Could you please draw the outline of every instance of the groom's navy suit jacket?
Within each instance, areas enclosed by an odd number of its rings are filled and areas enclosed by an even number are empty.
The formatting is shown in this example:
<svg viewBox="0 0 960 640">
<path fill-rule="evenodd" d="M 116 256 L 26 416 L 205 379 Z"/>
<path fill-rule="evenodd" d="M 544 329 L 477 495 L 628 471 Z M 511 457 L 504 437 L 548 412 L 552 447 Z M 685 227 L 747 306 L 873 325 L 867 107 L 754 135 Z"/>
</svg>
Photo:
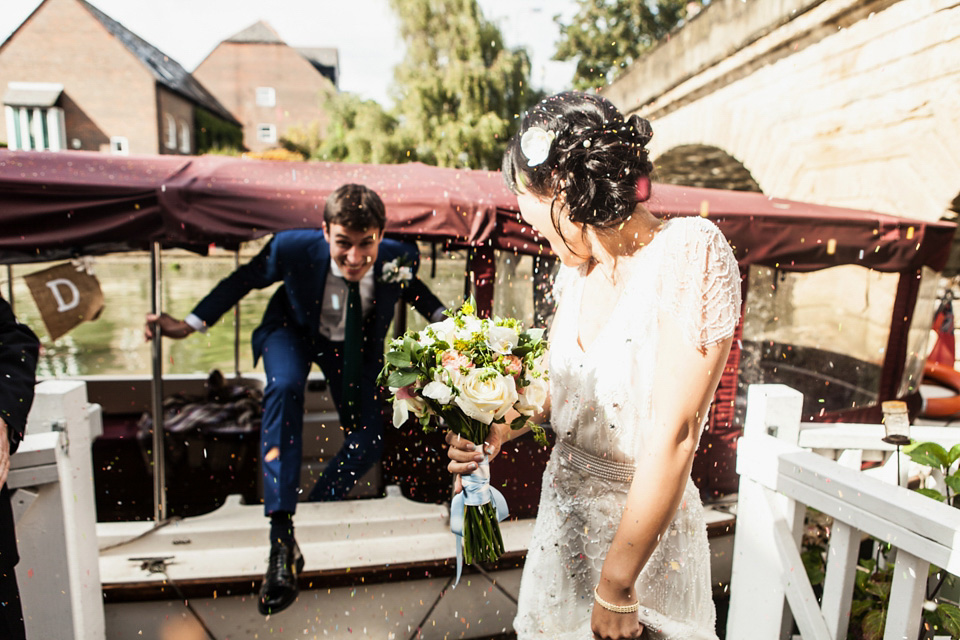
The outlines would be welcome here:
<svg viewBox="0 0 960 640">
<path fill-rule="evenodd" d="M 259 327 L 253 333 L 252 344 L 255 362 L 261 357 L 265 338 L 278 327 L 291 326 L 297 329 L 307 345 L 314 349 L 325 340 L 319 331 L 322 304 L 326 280 L 330 266 L 330 248 L 321 230 L 297 230 L 277 233 L 267 246 L 251 261 L 220 282 L 194 309 L 193 313 L 210 326 L 252 289 L 266 287 L 278 281 L 284 282 L 271 299 Z M 384 340 L 394 313 L 396 302 L 402 298 L 427 318 L 443 305 L 416 275 L 419 264 L 419 253 L 414 245 L 383 238 L 373 269 L 375 282 L 374 309 L 364 319 L 364 373 L 376 375 L 382 366 Z M 383 282 L 381 277 L 383 264 L 403 256 L 415 276 L 404 284 Z M 324 372 L 330 379 L 336 372 Z M 331 384 L 339 383 L 331 379 Z"/>
</svg>

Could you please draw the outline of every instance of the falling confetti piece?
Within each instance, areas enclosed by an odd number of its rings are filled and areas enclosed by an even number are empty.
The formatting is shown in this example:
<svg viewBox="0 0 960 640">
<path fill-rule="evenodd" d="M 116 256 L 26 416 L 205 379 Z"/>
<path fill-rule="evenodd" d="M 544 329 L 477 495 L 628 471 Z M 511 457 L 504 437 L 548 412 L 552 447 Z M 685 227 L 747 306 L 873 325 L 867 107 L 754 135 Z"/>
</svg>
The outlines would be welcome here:
<svg viewBox="0 0 960 640">
<path fill-rule="evenodd" d="M 280 450 L 279 447 L 272 447 L 268 452 L 264 458 L 266 462 L 271 462 L 279 458 L 280 454 Z"/>
</svg>

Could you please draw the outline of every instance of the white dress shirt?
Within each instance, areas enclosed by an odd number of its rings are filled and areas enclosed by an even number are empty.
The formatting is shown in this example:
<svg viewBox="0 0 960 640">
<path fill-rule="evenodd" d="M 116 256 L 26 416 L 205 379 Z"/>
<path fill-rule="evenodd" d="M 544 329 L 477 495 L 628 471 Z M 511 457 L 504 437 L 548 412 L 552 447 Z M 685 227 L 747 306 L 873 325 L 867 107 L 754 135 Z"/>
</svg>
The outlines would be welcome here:
<svg viewBox="0 0 960 640">
<path fill-rule="evenodd" d="M 348 291 L 348 286 L 337 264 L 331 259 L 325 284 L 319 324 L 319 333 L 331 341 L 343 341 L 345 336 L 346 311 Z M 359 283 L 362 313 L 364 318 L 372 310 L 374 303 L 375 280 L 374 275 L 375 266 L 369 269 Z"/>
</svg>

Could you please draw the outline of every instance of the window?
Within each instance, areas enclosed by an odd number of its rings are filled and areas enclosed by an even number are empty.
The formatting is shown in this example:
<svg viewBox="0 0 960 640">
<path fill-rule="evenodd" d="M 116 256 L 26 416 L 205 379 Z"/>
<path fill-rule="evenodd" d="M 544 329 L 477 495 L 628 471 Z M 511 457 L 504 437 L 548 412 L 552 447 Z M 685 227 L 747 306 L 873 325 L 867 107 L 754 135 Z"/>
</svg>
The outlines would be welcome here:
<svg viewBox="0 0 960 640">
<path fill-rule="evenodd" d="M 164 114 L 165 120 L 165 146 L 167 149 L 174 150 L 177 148 L 177 127 L 175 119 L 171 114 Z"/>
<path fill-rule="evenodd" d="M 259 124 L 257 128 L 257 139 L 262 142 L 269 143 L 275 143 L 277 140 L 276 125 L 272 124 Z"/>
<path fill-rule="evenodd" d="M 64 150 L 66 143 L 63 110 L 56 106 L 63 91 L 63 85 L 56 83 L 34 82 L 8 82 L 3 98 L 9 148 L 16 150 Z"/>
<path fill-rule="evenodd" d="M 63 110 L 56 107 L 46 107 L 14 106 L 6 105 L 5 110 L 6 115 L 8 147 L 12 150 L 49 150 L 56 151 L 63 150 L 66 146 Z"/>
<path fill-rule="evenodd" d="M 276 93 L 274 87 L 256 87 L 256 105 L 260 107 L 272 107 L 276 106 Z"/>
<path fill-rule="evenodd" d="M 191 151 L 192 144 L 190 127 L 186 121 L 182 120 L 181 119 L 179 133 L 180 131 L 180 145 L 179 149 L 181 153 L 189 154 Z"/>
<path fill-rule="evenodd" d="M 124 136 L 112 136 L 110 140 L 110 147 L 111 153 L 119 155 L 129 155 L 129 147 L 128 138 Z"/>
</svg>

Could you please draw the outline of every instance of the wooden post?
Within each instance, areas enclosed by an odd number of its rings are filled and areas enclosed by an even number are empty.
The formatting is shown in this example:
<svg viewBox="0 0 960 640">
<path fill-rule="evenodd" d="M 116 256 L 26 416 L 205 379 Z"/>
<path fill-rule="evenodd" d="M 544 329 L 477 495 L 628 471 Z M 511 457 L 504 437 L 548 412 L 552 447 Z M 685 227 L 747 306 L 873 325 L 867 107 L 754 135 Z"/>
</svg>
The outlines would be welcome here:
<svg viewBox="0 0 960 640">
<path fill-rule="evenodd" d="M 922 608 L 930 563 L 906 552 L 902 549 L 897 549 L 893 580 L 889 600 L 886 623 L 884 631 L 884 640 L 911 640 L 917 636 L 920 626 Z"/>
<path fill-rule="evenodd" d="M 847 637 L 851 604 L 855 580 L 860 538 L 860 531 L 840 521 L 834 521 L 830 534 L 826 571 L 822 601 L 822 613 L 832 638 L 839 639 Z"/>
<path fill-rule="evenodd" d="M 777 517 L 797 547 L 801 541 L 805 506 L 781 495 L 774 494 L 741 473 L 736 529 L 731 577 L 731 592 L 727 630 L 727 638 L 757 638 L 789 640 L 793 620 L 786 598 L 786 590 L 777 567 L 781 564 L 776 538 L 771 534 L 775 525 L 768 499 L 776 506 Z M 802 394 L 784 385 L 752 385 L 748 390 L 748 405 L 743 439 L 758 439 L 774 433 L 795 445 L 798 436 L 802 405 Z"/>
<path fill-rule="evenodd" d="M 801 393 L 785 385 L 779 384 L 750 385 L 747 396 L 747 411 L 744 423 L 744 435 L 770 435 L 795 445 L 798 443 L 802 410 L 803 397 Z"/>
</svg>

